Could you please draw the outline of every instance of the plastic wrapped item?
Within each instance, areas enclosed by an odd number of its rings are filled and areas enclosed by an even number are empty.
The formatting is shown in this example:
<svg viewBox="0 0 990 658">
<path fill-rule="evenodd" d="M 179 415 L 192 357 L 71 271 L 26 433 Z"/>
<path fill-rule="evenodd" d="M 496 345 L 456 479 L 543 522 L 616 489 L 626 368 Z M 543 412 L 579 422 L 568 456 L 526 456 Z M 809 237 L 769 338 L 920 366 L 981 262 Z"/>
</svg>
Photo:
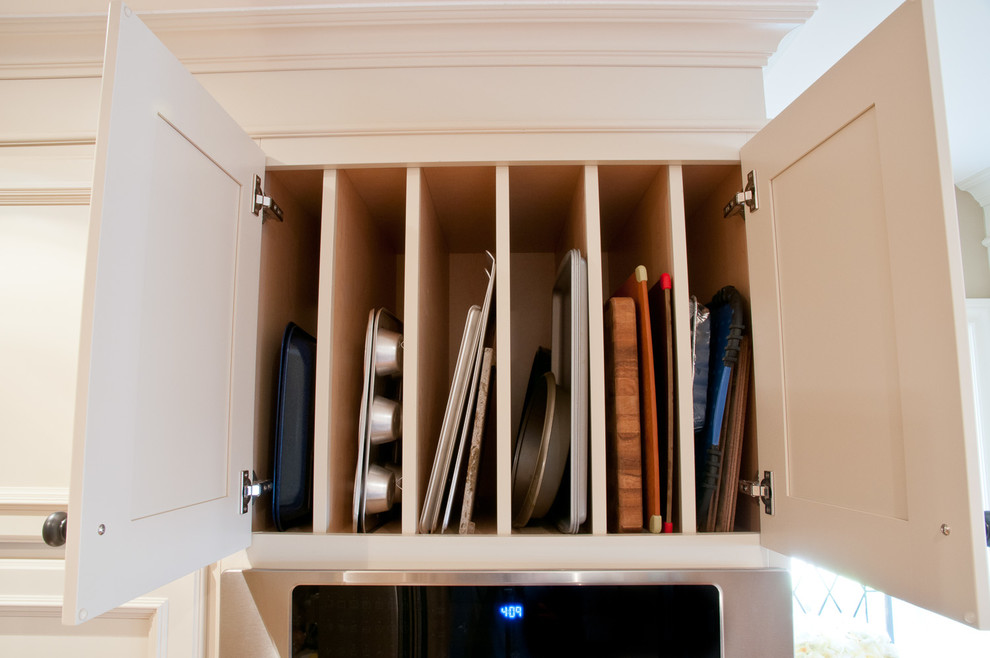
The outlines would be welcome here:
<svg viewBox="0 0 990 658">
<path fill-rule="evenodd" d="M 721 479 L 725 432 L 724 420 L 727 410 L 730 385 L 734 377 L 734 369 L 738 362 L 741 342 L 745 328 L 745 314 L 743 297 L 733 286 L 726 286 L 717 292 L 709 305 L 711 338 L 709 358 L 710 366 L 705 424 L 695 435 L 695 456 L 698 530 L 703 532 L 712 530 L 714 519 L 709 512 Z"/>
<path fill-rule="evenodd" d="M 709 321 L 710 313 L 707 307 L 699 303 L 696 297 L 692 295 L 690 299 L 691 345 L 693 372 L 693 418 L 695 432 L 703 428 L 706 417 L 711 325 Z"/>
</svg>

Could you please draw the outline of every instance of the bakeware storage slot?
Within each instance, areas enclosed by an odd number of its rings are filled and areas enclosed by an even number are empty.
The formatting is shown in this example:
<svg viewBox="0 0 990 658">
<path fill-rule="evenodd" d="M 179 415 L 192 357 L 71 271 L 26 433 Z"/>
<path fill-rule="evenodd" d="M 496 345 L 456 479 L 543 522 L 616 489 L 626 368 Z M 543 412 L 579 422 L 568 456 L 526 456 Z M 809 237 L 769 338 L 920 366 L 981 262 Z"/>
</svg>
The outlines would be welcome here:
<svg viewBox="0 0 990 658">
<path fill-rule="evenodd" d="M 292 321 L 312 336 L 317 336 L 317 323 L 321 250 L 321 205 L 323 190 L 323 171 L 280 171 L 272 170 L 267 173 L 264 188 L 278 199 L 283 209 L 284 221 L 267 221 L 262 227 L 256 381 L 254 468 L 259 478 L 266 479 L 273 476 L 273 433 L 275 429 L 276 394 L 281 346 L 286 326 Z M 275 530 L 270 504 L 253 505 L 253 527 L 257 530 Z M 316 492 L 326 488 L 315 483 Z M 308 524 L 298 530 L 309 531 Z"/>
<path fill-rule="evenodd" d="M 492 265 L 489 254 L 495 254 L 495 167 L 438 167 L 408 170 L 409 208 L 409 252 L 407 278 L 406 350 L 404 444 L 403 532 L 412 533 L 418 531 L 435 461 L 468 310 L 473 306 L 481 307 L 485 299 Z M 487 429 L 483 442 L 473 516 L 476 533 L 495 533 L 496 527 L 495 400 L 489 400 Z M 460 491 L 456 493 L 448 532 L 457 532 L 466 461 L 460 468 Z M 492 346 L 497 308 L 487 323 L 487 344 Z M 445 488 L 439 510 L 441 520 L 445 514 L 448 495 Z M 458 430 L 456 442 L 462 438 Z"/>
<path fill-rule="evenodd" d="M 643 491 L 644 529 L 651 526 L 650 518 L 659 518 L 665 526 L 652 529 L 682 531 L 680 458 L 682 436 L 677 423 L 677 351 L 676 328 L 672 317 L 678 295 L 687 285 L 675 269 L 684 243 L 675 239 L 672 191 L 680 198 L 680 190 L 671 189 L 671 173 L 678 168 L 652 165 L 613 165 L 599 167 L 599 187 L 602 263 L 602 300 L 595 300 L 602 306 L 622 288 L 622 296 L 630 296 L 630 288 L 649 291 L 646 307 L 650 326 L 649 346 L 643 346 L 643 324 L 637 324 L 637 362 L 639 366 L 637 384 L 640 390 L 640 486 Z M 663 290 L 665 281 L 671 281 L 676 289 L 668 293 Z M 619 504 L 613 492 L 607 503 L 610 509 Z M 637 323 L 643 321 L 637 299 Z M 626 284 L 632 277 L 636 284 Z"/>
<path fill-rule="evenodd" d="M 534 359 L 539 347 L 552 348 L 554 341 L 553 306 L 559 271 L 570 250 L 575 250 L 586 264 L 588 251 L 588 205 L 586 196 L 590 167 L 547 165 L 513 167 L 509 168 L 509 216 L 511 325 L 511 425 L 509 434 L 514 444 L 523 418 L 523 407 Z M 585 476 L 584 515 L 571 525 L 570 487 L 562 487 L 549 513 L 542 520 L 532 519 L 524 528 L 512 528 L 515 533 L 560 532 L 556 523 L 566 517 L 570 531 L 590 532 L 592 527 L 592 508 L 590 476 Z M 583 441 L 586 464 L 590 457 L 588 423 L 586 410 Z M 582 291 L 575 288 L 579 304 L 587 304 L 587 273 Z M 587 409 L 589 404 L 586 377 L 582 404 Z M 570 481 L 570 469 L 566 466 L 562 481 Z M 587 324 L 579 329 L 587 340 Z M 541 431 L 533 435 L 541 439 Z"/>
<path fill-rule="evenodd" d="M 743 177 L 738 164 L 719 165 L 691 165 L 683 167 L 683 181 L 689 294 L 696 296 L 702 304 L 708 303 L 721 288 L 730 284 L 739 291 L 746 302 L 745 312 L 748 317 L 748 302 L 750 298 L 745 222 L 739 215 L 723 219 L 723 206 L 725 201 L 738 191 Z M 743 479 L 752 478 L 757 471 L 757 439 L 755 425 L 755 395 L 750 382 L 742 446 L 741 471 Z M 759 531 L 759 500 L 738 495 L 735 514 L 735 531 Z M 747 329 L 753 325 L 747 316 L 745 323 Z"/>
<path fill-rule="evenodd" d="M 404 318 L 404 292 L 406 172 L 402 169 L 355 169 L 325 172 L 324 219 L 333 240 L 323 240 L 333 252 L 324 257 L 322 275 L 330 290 L 321 296 L 321 314 L 319 342 L 327 345 L 326 350 L 317 347 L 330 363 L 328 389 L 322 389 L 329 398 L 328 415 L 317 419 L 317 435 L 323 429 L 327 450 L 316 452 L 316 483 L 324 483 L 325 490 L 314 506 L 314 531 L 352 532 L 354 520 L 354 491 L 359 442 L 359 426 L 365 367 L 365 348 L 369 313 L 378 308 L 385 308 L 400 321 Z M 400 522 L 396 520 L 381 527 L 377 532 L 400 532 Z M 321 390 L 318 382 L 318 405 Z"/>
</svg>

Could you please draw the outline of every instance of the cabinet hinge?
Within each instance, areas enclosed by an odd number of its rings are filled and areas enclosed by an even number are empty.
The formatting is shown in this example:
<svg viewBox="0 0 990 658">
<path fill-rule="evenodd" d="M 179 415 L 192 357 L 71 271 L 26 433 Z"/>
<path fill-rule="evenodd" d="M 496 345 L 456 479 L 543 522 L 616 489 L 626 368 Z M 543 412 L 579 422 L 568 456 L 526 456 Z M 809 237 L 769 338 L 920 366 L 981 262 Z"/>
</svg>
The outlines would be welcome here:
<svg viewBox="0 0 990 658">
<path fill-rule="evenodd" d="M 760 498 L 763 502 L 766 514 L 770 515 L 774 515 L 774 501 L 773 496 L 774 488 L 772 471 L 764 471 L 764 476 L 762 480 L 742 481 L 739 482 L 739 488 L 741 493 L 756 498 Z"/>
<path fill-rule="evenodd" d="M 745 220 L 745 209 L 748 208 L 750 212 L 754 212 L 759 209 L 755 171 L 750 171 L 747 175 L 747 182 L 743 191 L 736 194 L 729 203 L 724 206 L 722 215 L 726 218 L 734 214 L 740 214 Z"/>
<path fill-rule="evenodd" d="M 246 470 L 241 471 L 242 479 L 242 490 L 241 513 L 242 515 L 247 513 L 253 500 L 272 491 L 273 483 L 271 480 L 258 481 L 254 475 Z"/>
<path fill-rule="evenodd" d="M 260 176 L 256 175 L 254 195 L 254 199 L 253 214 L 260 215 L 264 209 L 263 221 L 270 216 L 273 217 L 279 221 L 283 221 L 283 212 L 281 208 L 270 196 L 266 196 L 262 188 L 262 182 Z"/>
</svg>

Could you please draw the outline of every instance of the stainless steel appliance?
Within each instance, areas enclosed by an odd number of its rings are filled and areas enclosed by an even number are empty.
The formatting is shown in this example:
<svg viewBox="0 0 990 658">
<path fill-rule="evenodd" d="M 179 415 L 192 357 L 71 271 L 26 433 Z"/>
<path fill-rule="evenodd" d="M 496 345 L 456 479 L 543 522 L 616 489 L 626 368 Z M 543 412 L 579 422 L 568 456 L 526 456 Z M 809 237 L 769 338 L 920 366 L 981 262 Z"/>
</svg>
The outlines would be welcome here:
<svg viewBox="0 0 990 658">
<path fill-rule="evenodd" d="M 691 570 L 451 572 L 243 570 L 222 573 L 220 592 L 220 656 L 361 655 L 412 656 L 540 656 L 544 655 L 691 656 L 791 656 L 793 651 L 790 576 L 785 570 Z"/>
</svg>

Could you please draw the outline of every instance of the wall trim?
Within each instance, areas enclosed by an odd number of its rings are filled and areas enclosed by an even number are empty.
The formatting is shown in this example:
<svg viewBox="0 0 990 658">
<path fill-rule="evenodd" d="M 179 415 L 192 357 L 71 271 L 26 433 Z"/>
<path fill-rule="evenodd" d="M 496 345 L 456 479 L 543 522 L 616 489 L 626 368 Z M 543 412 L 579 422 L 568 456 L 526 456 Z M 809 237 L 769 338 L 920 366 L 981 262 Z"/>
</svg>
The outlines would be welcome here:
<svg viewBox="0 0 990 658">
<path fill-rule="evenodd" d="M 755 134 L 766 124 L 766 120 L 747 121 L 706 119 L 696 120 L 685 119 L 656 122 L 603 122 L 592 124 L 521 124 L 504 125 L 484 124 L 459 126 L 446 124 L 442 127 L 390 124 L 388 128 L 374 129 L 359 127 L 345 127 L 329 130 L 324 126 L 301 127 L 257 126 L 242 126 L 251 138 L 257 140 L 346 138 L 359 137 L 427 136 L 456 135 L 469 137 L 485 135 L 578 134 Z M 26 148 L 52 146 L 88 146 L 96 144 L 95 133 L 91 135 L 58 135 L 0 139 L 0 148 Z M 28 194 L 31 190 L 0 190 L 0 195 L 8 191 L 13 198 L 20 193 Z M 84 188 L 71 188 L 67 191 L 80 196 L 84 192 Z M 51 192 L 68 190 L 53 187 Z M 45 193 L 44 188 L 38 188 L 40 193 Z"/>
<path fill-rule="evenodd" d="M 324 127 L 284 128 L 272 128 L 260 127 L 246 130 L 253 139 L 274 139 L 346 137 L 426 136 L 439 135 L 497 135 L 538 133 L 543 134 L 674 133 L 756 133 L 765 125 L 766 121 L 724 121 L 704 119 L 700 120 L 676 120 L 657 122 L 602 122 L 570 125 L 562 123 L 538 124 L 533 123 L 506 125 L 484 124 L 459 126 L 446 124 L 442 127 L 392 125 L 388 128 L 379 130 L 361 128 L 328 130 Z"/>
<path fill-rule="evenodd" d="M 26 136 L 22 138 L 10 139 L 0 139 L 0 149 L 7 148 L 29 148 L 52 147 L 64 147 L 95 146 L 96 139 L 94 134 L 80 135 Z"/>
<path fill-rule="evenodd" d="M 971 194 L 976 201 L 981 205 L 984 215 L 984 229 L 987 236 L 981 241 L 981 245 L 990 250 L 990 166 L 968 177 L 957 184 L 957 187 Z M 990 259 L 990 252 L 988 252 L 988 259 Z"/>
<path fill-rule="evenodd" d="M 0 188 L 0 206 L 42 206 L 89 205 L 91 194 L 90 188 L 16 188 L 6 189 Z"/>
<path fill-rule="evenodd" d="M 817 8 L 815 0 L 686 0 L 605 2 L 601 0 L 572 2 L 483 0 L 476 2 L 342 2 L 311 6 L 137 12 L 141 18 L 193 73 L 248 72 L 312 69 L 386 67 L 390 68 L 518 65 L 685 66 L 763 67 L 786 33 L 805 22 Z M 51 15 L 5 16 L 0 25 L 0 37 L 9 51 L 20 56 L 0 64 L 0 79 L 96 77 L 100 76 L 106 25 L 105 14 Z"/>
<path fill-rule="evenodd" d="M 208 567 L 193 572 L 190 578 L 180 578 L 145 596 L 139 597 L 100 615 L 98 619 L 147 619 L 152 622 L 147 638 L 155 656 L 167 656 L 170 644 L 173 655 L 196 657 L 210 655 L 206 648 L 208 623 L 203 607 L 206 602 L 209 573 Z M 12 584 L 12 588 L 0 595 L 0 617 L 14 618 L 26 616 L 61 620 L 63 599 L 62 594 L 65 566 L 63 560 L 47 560 L 12 558 L 0 560 L 0 579 Z M 170 615 L 171 608 L 181 613 L 174 620 Z"/>
<path fill-rule="evenodd" d="M 64 556 L 64 547 L 54 548 L 45 544 L 41 535 L 42 525 L 49 514 L 56 511 L 67 511 L 69 492 L 68 487 L 19 487 L 7 486 L 0 488 L 0 558 L 26 558 L 59 559 Z"/>
<path fill-rule="evenodd" d="M 25 616 L 46 618 L 50 617 L 61 618 L 63 597 L 58 595 L 6 595 L 0 594 L 0 617 L 18 617 Z M 110 619 L 149 619 L 167 609 L 168 599 L 156 597 L 142 597 L 134 600 L 102 614 L 99 618 Z"/>
<path fill-rule="evenodd" d="M 968 177 L 957 183 L 959 188 L 971 194 L 978 203 L 983 207 L 985 212 L 990 204 L 990 168 L 986 168 Z"/>
<path fill-rule="evenodd" d="M 537 51 L 526 49 L 496 52 L 470 51 L 425 52 L 415 50 L 395 52 L 366 52 L 265 54 L 219 55 L 206 57 L 184 56 L 182 47 L 173 47 L 185 67 L 194 74 L 245 73 L 315 70 L 350 70 L 388 68 L 453 68 L 507 66 L 529 66 L 562 67 L 566 66 L 724 68 L 763 68 L 773 51 L 762 49 L 756 52 L 638 50 L 623 51 L 601 50 L 560 50 Z M 73 61 L 65 60 L 0 64 L 0 80 L 84 78 L 99 78 L 102 73 L 102 59 L 90 57 Z"/>
<path fill-rule="evenodd" d="M 168 599 L 159 597 L 142 597 L 102 614 L 99 618 L 121 620 L 150 620 L 149 640 L 154 651 L 153 655 L 163 657 L 168 655 L 167 637 L 168 621 Z M 0 617 L 15 618 L 61 619 L 62 611 L 63 597 L 56 595 L 0 595 Z"/>
<path fill-rule="evenodd" d="M 517 23 L 650 21 L 659 22 L 737 22 L 741 23 L 804 22 L 817 8 L 817 0 L 572 0 L 564 4 L 554 0 L 392 0 L 355 2 L 351 0 L 312 5 L 179 9 L 140 10 L 136 12 L 145 22 L 160 29 L 240 29 L 255 28 L 282 29 L 294 27 L 432 24 L 454 24 L 489 23 L 494 20 Z M 7 27 L 1 31 L 19 31 L 25 26 L 35 26 L 37 33 L 78 34 L 106 25 L 106 14 L 102 12 L 66 14 L 36 12 L 3 16 Z"/>
<path fill-rule="evenodd" d="M 69 487 L 32 487 L 0 486 L 0 512 L 43 512 L 48 513 L 59 508 L 64 508 L 68 505 Z"/>
</svg>

